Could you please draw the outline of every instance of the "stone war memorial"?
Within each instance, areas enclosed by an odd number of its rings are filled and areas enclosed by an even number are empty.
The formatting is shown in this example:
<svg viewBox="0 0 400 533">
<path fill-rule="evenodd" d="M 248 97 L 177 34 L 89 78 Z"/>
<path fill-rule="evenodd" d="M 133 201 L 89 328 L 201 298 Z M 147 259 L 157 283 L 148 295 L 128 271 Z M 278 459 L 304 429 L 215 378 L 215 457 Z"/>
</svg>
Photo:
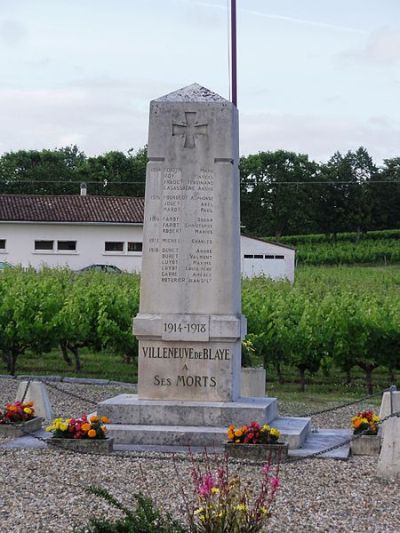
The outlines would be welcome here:
<svg viewBox="0 0 400 533">
<path fill-rule="evenodd" d="M 108 416 L 112 422 L 110 430 L 117 443 L 148 445 L 182 445 L 200 446 L 221 445 L 225 440 L 226 428 L 230 423 L 245 424 L 253 420 L 266 423 L 271 421 L 284 432 L 284 419 L 278 417 L 277 400 L 272 398 L 240 398 L 241 342 L 246 333 L 246 320 L 241 314 L 239 174 L 238 165 L 238 111 L 232 103 L 198 84 L 194 84 L 150 102 L 150 110 L 141 291 L 139 314 L 134 319 L 134 333 L 139 341 L 138 372 L 138 395 L 121 395 L 98 404 L 98 414 Z M 309 420 L 304 418 L 304 430 L 308 428 Z"/>
</svg>

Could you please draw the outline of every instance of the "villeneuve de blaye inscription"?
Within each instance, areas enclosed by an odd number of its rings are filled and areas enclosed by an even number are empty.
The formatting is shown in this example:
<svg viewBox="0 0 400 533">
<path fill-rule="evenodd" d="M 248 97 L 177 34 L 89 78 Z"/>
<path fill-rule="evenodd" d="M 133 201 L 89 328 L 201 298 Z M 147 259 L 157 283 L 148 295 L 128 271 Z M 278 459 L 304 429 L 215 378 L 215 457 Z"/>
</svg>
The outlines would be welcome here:
<svg viewBox="0 0 400 533">
<path fill-rule="evenodd" d="M 134 330 L 139 340 L 139 371 L 138 394 L 141 399 L 166 399 L 212 401 L 232 401 L 239 395 L 241 318 L 240 311 L 240 272 L 239 187 L 237 145 L 236 110 L 231 103 L 199 86 L 195 85 L 151 102 L 148 152 L 149 162 L 147 168 L 140 311 L 134 322 Z"/>
</svg>

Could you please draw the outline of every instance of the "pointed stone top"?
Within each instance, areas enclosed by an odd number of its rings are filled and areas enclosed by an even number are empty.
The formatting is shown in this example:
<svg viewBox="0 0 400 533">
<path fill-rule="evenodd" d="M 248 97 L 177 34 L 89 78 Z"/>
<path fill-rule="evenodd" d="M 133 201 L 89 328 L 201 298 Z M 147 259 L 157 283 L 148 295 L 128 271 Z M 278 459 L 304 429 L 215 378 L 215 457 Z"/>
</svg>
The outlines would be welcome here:
<svg viewBox="0 0 400 533">
<path fill-rule="evenodd" d="M 155 101 L 160 102 L 228 102 L 223 97 L 196 83 L 195 83 L 170 93 L 155 100 Z"/>
</svg>

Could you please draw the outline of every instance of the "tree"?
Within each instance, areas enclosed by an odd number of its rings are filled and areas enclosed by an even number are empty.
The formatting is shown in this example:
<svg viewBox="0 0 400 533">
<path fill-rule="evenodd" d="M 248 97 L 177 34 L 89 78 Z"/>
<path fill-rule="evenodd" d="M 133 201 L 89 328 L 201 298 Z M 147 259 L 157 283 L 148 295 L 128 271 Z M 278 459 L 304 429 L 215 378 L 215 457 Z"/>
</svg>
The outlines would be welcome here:
<svg viewBox="0 0 400 533">
<path fill-rule="evenodd" d="M 400 158 L 384 159 L 384 166 L 374 175 L 372 183 L 368 183 L 368 197 L 371 207 L 371 229 L 381 230 L 384 229 L 395 229 L 400 227 Z"/>
<path fill-rule="evenodd" d="M 129 150 L 127 156 L 123 152 L 115 151 L 111 151 L 99 156 L 87 158 L 82 166 L 81 171 L 85 181 L 89 182 L 89 194 L 102 194 L 120 196 L 144 196 L 147 159 L 147 147 L 135 151 Z"/>
<path fill-rule="evenodd" d="M 4 154 L 0 159 L 0 193 L 28 194 L 68 194 L 79 193 L 79 183 L 72 183 L 79 180 L 79 170 L 86 156 L 75 146 L 52 150 L 32 150 L 28 151 L 22 150 Z"/>
<path fill-rule="evenodd" d="M 258 235 L 273 235 L 277 237 L 288 234 L 305 233 L 317 229 L 313 221 L 315 200 L 313 187 L 302 182 L 314 181 L 319 167 L 316 163 L 308 160 L 308 156 L 282 150 L 274 152 L 261 152 L 241 159 L 240 167 L 241 179 L 242 223 L 248 232 Z"/>
<path fill-rule="evenodd" d="M 354 231 L 361 232 L 369 229 L 371 222 L 371 208 L 367 193 L 367 183 L 376 174 L 377 170 L 371 158 L 365 148 L 361 147 L 355 152 L 348 151 L 344 157 L 337 151 L 327 164 L 321 165 L 320 179 L 323 182 L 319 188 L 319 205 L 317 211 L 317 221 L 319 229 L 322 233 L 330 233 L 335 237 L 338 232 Z"/>
<path fill-rule="evenodd" d="M 117 151 L 111 151 L 105 154 L 89 158 L 75 146 L 51 150 L 23 150 L 7 153 L 0 157 L 0 193 L 29 194 L 79 194 L 81 182 L 88 182 L 88 194 L 109 195 L 144 196 L 147 156 L 147 151 L 145 147 L 136 151 L 130 149 L 127 154 Z"/>
</svg>

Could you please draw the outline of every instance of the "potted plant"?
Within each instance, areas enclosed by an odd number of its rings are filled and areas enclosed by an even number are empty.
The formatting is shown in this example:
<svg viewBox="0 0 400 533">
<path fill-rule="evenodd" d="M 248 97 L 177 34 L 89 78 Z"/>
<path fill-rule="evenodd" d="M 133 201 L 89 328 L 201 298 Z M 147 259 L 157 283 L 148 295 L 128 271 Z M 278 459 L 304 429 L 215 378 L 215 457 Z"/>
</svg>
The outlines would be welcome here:
<svg viewBox="0 0 400 533">
<path fill-rule="evenodd" d="M 42 422 L 42 418 L 35 416 L 35 412 L 33 402 L 26 402 L 16 401 L 14 402 L 6 403 L 4 408 L 0 410 L 0 436 L 4 436 L 16 438 L 36 431 L 41 428 Z"/>
<path fill-rule="evenodd" d="M 263 461 L 280 462 L 286 460 L 288 453 L 288 444 L 283 442 L 279 442 L 280 433 L 279 430 L 266 424 L 260 425 L 258 422 L 254 421 L 247 425 L 236 427 L 233 423 L 228 427 L 227 434 L 228 441 L 225 445 L 225 451 L 229 457 L 243 459 L 248 459 L 256 461 Z"/>
<path fill-rule="evenodd" d="M 352 455 L 379 455 L 381 444 L 381 439 L 379 433 L 380 418 L 371 410 L 357 412 L 357 415 L 352 417 L 352 422 L 353 434 L 357 437 L 352 440 L 351 445 Z"/>
<path fill-rule="evenodd" d="M 53 436 L 47 441 L 50 446 L 66 449 L 74 451 L 96 453 L 110 453 L 113 448 L 113 439 L 107 436 L 107 428 L 105 424 L 109 422 L 108 418 L 104 416 L 99 418 L 96 414 L 91 416 L 84 415 L 79 418 L 70 418 L 64 419 L 60 418 L 56 418 L 51 425 L 46 428 L 46 431 L 53 433 Z"/>
</svg>

